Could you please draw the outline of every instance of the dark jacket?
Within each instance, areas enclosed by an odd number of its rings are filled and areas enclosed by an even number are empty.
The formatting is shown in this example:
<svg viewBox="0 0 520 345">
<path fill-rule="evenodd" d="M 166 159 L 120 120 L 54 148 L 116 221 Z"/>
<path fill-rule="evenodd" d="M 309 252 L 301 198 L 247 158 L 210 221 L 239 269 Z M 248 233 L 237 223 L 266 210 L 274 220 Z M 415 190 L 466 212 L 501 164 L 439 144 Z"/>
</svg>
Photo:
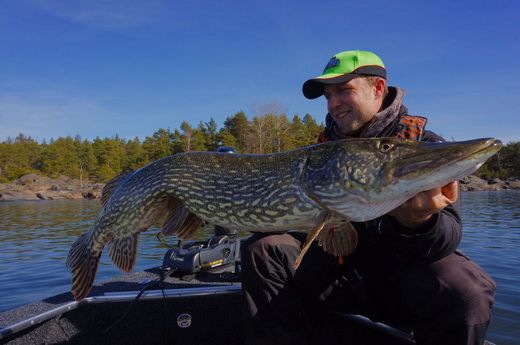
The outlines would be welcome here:
<svg viewBox="0 0 520 345">
<path fill-rule="evenodd" d="M 396 219 L 386 215 L 371 221 L 353 224 L 358 231 L 359 243 L 356 250 L 350 257 L 360 274 L 367 280 L 380 280 L 399 273 L 399 269 L 416 260 L 435 261 L 454 252 L 459 245 L 462 235 L 462 227 L 460 215 L 460 205 L 457 201 L 432 217 L 429 222 L 419 229 L 409 229 L 398 223 Z M 363 131 L 360 137 L 387 137 L 394 136 L 400 131 L 401 117 L 409 115 L 407 109 L 402 103 L 405 92 L 397 87 L 390 87 L 388 95 L 385 100 L 386 108 L 378 113 Z M 325 135 L 334 140 L 345 137 L 340 134 L 331 116 L 327 114 Z M 445 140 L 433 132 L 425 130 L 415 139 L 431 142 L 441 142 Z"/>
</svg>

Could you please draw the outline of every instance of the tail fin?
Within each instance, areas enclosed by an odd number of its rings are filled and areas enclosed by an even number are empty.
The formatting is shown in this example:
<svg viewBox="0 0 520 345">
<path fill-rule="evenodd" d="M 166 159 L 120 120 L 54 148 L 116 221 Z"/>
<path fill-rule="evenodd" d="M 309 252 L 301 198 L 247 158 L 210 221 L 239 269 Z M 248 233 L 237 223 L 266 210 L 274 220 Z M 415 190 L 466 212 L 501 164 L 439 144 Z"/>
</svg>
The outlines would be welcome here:
<svg viewBox="0 0 520 345">
<path fill-rule="evenodd" d="M 75 242 L 68 253 L 67 262 L 67 266 L 70 267 L 72 275 L 72 284 L 71 291 L 73 294 L 76 301 L 80 301 L 86 297 L 90 291 L 97 271 L 101 253 L 93 256 L 91 254 L 87 247 L 86 240 L 86 233 L 83 233 Z"/>
</svg>

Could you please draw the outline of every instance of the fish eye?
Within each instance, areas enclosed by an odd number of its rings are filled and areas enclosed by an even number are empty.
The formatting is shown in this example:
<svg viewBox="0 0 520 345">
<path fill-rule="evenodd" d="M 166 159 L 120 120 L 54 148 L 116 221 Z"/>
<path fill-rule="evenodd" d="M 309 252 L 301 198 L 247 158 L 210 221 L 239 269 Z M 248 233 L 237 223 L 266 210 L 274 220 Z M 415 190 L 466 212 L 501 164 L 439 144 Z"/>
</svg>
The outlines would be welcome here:
<svg viewBox="0 0 520 345">
<path fill-rule="evenodd" d="M 384 141 L 380 143 L 379 147 L 379 151 L 383 153 L 389 152 L 393 150 L 395 146 L 395 144 L 389 141 Z"/>
</svg>

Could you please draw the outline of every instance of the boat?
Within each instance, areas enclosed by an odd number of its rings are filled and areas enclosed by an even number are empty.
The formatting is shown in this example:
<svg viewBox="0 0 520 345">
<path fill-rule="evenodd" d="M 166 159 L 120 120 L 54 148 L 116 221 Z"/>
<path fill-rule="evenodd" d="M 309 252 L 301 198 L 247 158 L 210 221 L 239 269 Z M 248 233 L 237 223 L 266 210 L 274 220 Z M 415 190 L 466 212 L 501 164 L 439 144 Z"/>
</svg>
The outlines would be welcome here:
<svg viewBox="0 0 520 345">
<path fill-rule="evenodd" d="M 94 286 L 93 295 L 79 302 L 73 301 L 71 293 L 65 293 L 0 314 L 0 321 L 9 324 L 0 330 L 0 344 L 114 344 L 118 343 L 131 344 L 229 344 L 245 344 L 245 338 L 241 322 L 241 283 L 226 281 L 225 277 L 234 273 L 223 269 L 219 272 L 199 274 L 191 280 L 176 276 L 167 276 L 162 266 L 116 278 Z M 374 323 L 359 316 L 349 315 L 349 317 L 335 316 L 336 321 L 340 320 L 353 331 L 349 333 L 349 344 L 391 344 L 399 345 L 413 343 L 411 335 L 381 324 Z M 156 286 L 147 288 L 151 283 Z"/>
<path fill-rule="evenodd" d="M 184 345 L 217 344 L 233 345 L 246 343 L 241 317 L 240 250 L 241 239 L 232 234 L 216 232 L 208 241 L 191 242 L 168 249 L 163 258 L 163 265 L 111 279 L 93 286 L 90 296 L 77 303 L 69 291 L 31 304 L 0 313 L 0 344 L 22 345 L 33 344 L 180 344 Z M 367 345 L 371 344 L 400 345 L 414 344 L 413 335 L 381 323 L 374 322 L 362 316 L 332 312 L 325 316 L 332 327 L 342 330 L 342 339 L 352 345 Z"/>
</svg>

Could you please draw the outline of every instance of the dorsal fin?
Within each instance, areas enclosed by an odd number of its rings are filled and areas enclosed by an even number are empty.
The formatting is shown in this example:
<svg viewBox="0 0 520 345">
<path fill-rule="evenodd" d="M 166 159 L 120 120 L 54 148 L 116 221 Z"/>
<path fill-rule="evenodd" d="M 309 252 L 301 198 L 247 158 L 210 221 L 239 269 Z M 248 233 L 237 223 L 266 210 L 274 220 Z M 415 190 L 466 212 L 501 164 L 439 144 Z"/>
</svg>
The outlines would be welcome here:
<svg viewBox="0 0 520 345">
<path fill-rule="evenodd" d="M 101 201 L 103 207 L 104 206 L 108 203 L 108 201 L 119 186 L 128 176 L 134 172 L 135 171 L 130 171 L 119 174 L 115 177 L 106 183 L 102 191 L 101 197 Z"/>
</svg>

